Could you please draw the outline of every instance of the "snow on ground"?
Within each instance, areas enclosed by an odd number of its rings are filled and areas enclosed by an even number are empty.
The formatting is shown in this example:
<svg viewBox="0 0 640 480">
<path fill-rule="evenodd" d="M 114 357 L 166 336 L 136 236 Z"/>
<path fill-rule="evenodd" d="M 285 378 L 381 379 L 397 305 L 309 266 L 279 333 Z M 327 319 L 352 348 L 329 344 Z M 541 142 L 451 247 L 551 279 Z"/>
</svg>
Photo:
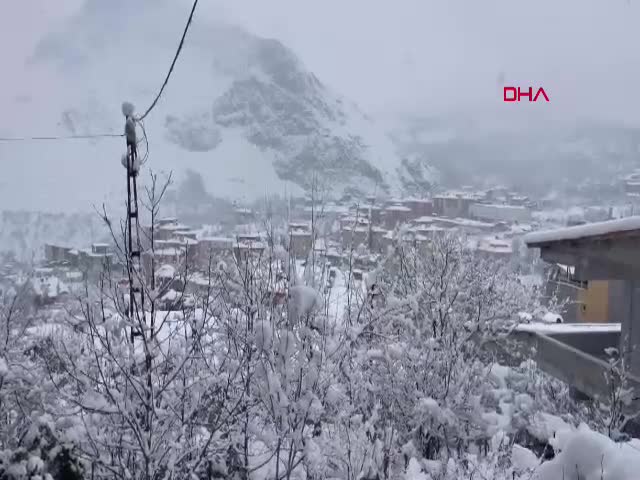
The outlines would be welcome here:
<svg viewBox="0 0 640 480">
<path fill-rule="evenodd" d="M 528 274 L 526 275 L 519 275 L 518 278 L 521 284 L 525 285 L 529 287 L 539 287 L 543 286 L 545 281 L 543 276 L 538 274 Z"/>
<path fill-rule="evenodd" d="M 566 434 L 566 432 L 571 432 L 575 430 L 573 426 L 570 425 L 558 416 L 543 412 L 537 412 L 533 417 L 528 427 L 528 432 L 541 442 L 548 442 L 552 444 L 556 443 L 556 439 Z"/>
<path fill-rule="evenodd" d="M 529 324 L 520 324 L 514 329 L 519 332 L 546 333 L 574 333 L 597 332 L 621 332 L 621 323 L 535 323 L 531 323 Z"/>
<path fill-rule="evenodd" d="M 512 446 L 511 459 L 513 467 L 516 472 L 524 472 L 535 469 L 540 465 L 540 461 L 533 452 L 519 445 L 515 444 Z"/>
<path fill-rule="evenodd" d="M 337 268 L 334 271 L 336 272 L 331 290 L 329 294 L 327 302 L 328 314 L 329 321 L 334 321 L 337 325 L 342 323 L 342 321 L 347 303 L 348 291 L 346 274 Z"/>
<path fill-rule="evenodd" d="M 541 243 L 566 240 L 574 240 L 582 238 L 609 234 L 615 232 L 625 232 L 640 229 L 640 216 L 635 216 L 626 218 L 564 228 L 530 233 L 523 237 L 524 242 L 530 246 Z"/>
<path fill-rule="evenodd" d="M 566 431 L 557 438 L 557 447 L 561 452 L 552 460 L 544 463 L 535 470 L 531 480 L 638 480 L 640 470 L 640 451 L 630 444 L 614 442 L 607 437 L 591 430 L 584 424 L 574 431 Z"/>
</svg>

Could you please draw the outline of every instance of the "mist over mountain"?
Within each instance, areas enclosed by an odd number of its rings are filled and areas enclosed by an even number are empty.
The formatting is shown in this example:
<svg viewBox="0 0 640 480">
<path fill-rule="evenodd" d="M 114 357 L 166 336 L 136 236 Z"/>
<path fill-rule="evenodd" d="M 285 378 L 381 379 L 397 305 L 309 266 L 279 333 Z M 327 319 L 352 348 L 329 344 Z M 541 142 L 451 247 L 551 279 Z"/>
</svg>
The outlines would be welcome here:
<svg viewBox="0 0 640 480">
<path fill-rule="evenodd" d="M 319 178 L 337 193 L 349 188 L 364 191 L 404 190 L 408 194 L 429 192 L 433 183 L 445 186 L 498 181 L 543 190 L 554 183 L 590 177 L 607 178 L 635 163 L 637 131 L 623 126 L 590 123 L 559 108 L 567 93 L 560 83 L 547 82 L 551 104 L 506 106 L 501 101 L 500 85 L 490 83 L 489 69 L 482 73 L 482 85 L 473 87 L 491 99 L 493 110 L 471 111 L 475 106 L 462 101 L 451 103 L 445 111 L 416 100 L 411 118 L 403 112 L 392 122 L 365 114 L 352 102 L 337 92 L 283 41 L 262 37 L 240 27 L 207 19 L 197 15 L 166 92 L 145 124 L 150 143 L 149 169 L 159 172 L 173 171 L 177 181 L 184 178 L 188 169 L 201 175 L 208 191 L 217 198 L 250 200 L 269 194 L 297 193 Z M 5 117 L 0 124 L 1 135 L 121 133 L 123 124 L 120 102 L 130 100 L 142 111 L 151 103 L 165 75 L 188 13 L 187 4 L 165 0 L 89 0 L 55 32 L 45 36 L 29 58 L 29 82 L 14 92 L 14 107 L 21 115 Z M 0 200 L 3 209 L 86 211 L 101 202 L 121 213 L 125 182 L 120 160 L 125 145 L 121 139 L 44 143 L 0 144 L 6 179 L 0 180 Z M 390 91 L 380 91 L 380 102 L 389 97 L 388 111 L 395 110 Z M 506 80 L 522 78 L 507 70 Z M 353 69 L 358 69 L 357 57 L 353 59 Z M 423 91 L 436 88 L 425 84 Z"/>
<path fill-rule="evenodd" d="M 509 125 L 494 123 L 494 117 L 487 115 L 486 120 L 480 121 L 469 116 L 429 117 L 405 117 L 396 122 L 392 135 L 402 155 L 418 157 L 438 171 L 443 186 L 506 184 L 526 191 L 543 194 L 567 184 L 577 184 L 587 181 L 596 181 L 602 183 L 615 182 L 618 175 L 639 166 L 638 157 L 640 150 L 640 129 L 616 124 L 578 121 L 572 124 L 547 124 L 543 121 L 513 122 Z"/>
<path fill-rule="evenodd" d="M 220 197 L 247 198 L 304 189 L 312 178 L 321 179 L 335 191 L 356 187 L 362 191 L 390 188 L 394 183 L 395 168 L 400 164 L 393 145 L 387 134 L 353 104 L 325 86 L 290 49 L 277 40 L 258 37 L 238 27 L 196 19 L 165 93 L 145 124 L 149 139 L 150 156 L 147 167 L 159 171 L 173 170 L 179 177 L 187 168 L 201 173 L 210 191 Z M 120 133 L 124 125 L 120 107 L 123 100 L 132 101 L 141 112 L 151 102 L 168 68 L 187 12 L 175 2 L 140 0 L 107 2 L 91 0 L 59 31 L 44 38 L 30 59 L 29 74 L 43 79 L 41 89 L 29 92 L 29 102 L 20 106 L 33 112 L 30 129 L 50 132 L 53 124 L 60 135 L 82 135 L 107 132 Z M 125 148 L 123 139 L 25 145 L 1 145 L 0 156 L 21 158 L 20 164 L 10 167 L 25 181 L 21 182 L 22 207 L 51 209 L 105 202 L 112 204 L 120 199 L 126 182 L 119 160 Z M 10 207 L 18 192 L 16 186 L 5 186 L 0 192 L 4 204 Z M 20 125 L 12 125 L 1 133 L 16 134 Z M 43 203 L 43 190 L 50 192 L 50 199 Z"/>
</svg>

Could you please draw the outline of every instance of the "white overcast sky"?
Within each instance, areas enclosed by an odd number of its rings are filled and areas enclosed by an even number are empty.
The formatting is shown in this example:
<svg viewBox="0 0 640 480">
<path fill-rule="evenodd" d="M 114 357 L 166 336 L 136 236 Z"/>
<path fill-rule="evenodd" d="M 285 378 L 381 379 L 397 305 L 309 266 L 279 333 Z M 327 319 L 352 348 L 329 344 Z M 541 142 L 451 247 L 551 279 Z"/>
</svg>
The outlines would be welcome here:
<svg viewBox="0 0 640 480">
<path fill-rule="evenodd" d="M 278 38 L 296 51 L 307 65 L 322 80 L 372 112 L 407 110 L 441 113 L 478 107 L 504 109 L 498 80 L 502 72 L 506 82 L 521 85 L 543 86 L 551 98 L 550 112 L 568 118 L 585 116 L 640 125 L 640 8 L 638 0 L 541 0 L 534 2 L 505 0 L 202 0 L 198 18 L 223 18 L 243 25 L 255 33 Z M 76 10 L 83 0 L 4 0 L 0 20 L 0 43 L 3 65 L 2 100 L 11 98 L 19 85 L 24 92 L 25 80 L 20 71 L 23 62 L 43 34 L 61 27 L 64 19 Z M 183 2 L 188 13 L 188 0 L 157 0 Z M 3 110 L 1 116 L 20 113 Z"/>
</svg>

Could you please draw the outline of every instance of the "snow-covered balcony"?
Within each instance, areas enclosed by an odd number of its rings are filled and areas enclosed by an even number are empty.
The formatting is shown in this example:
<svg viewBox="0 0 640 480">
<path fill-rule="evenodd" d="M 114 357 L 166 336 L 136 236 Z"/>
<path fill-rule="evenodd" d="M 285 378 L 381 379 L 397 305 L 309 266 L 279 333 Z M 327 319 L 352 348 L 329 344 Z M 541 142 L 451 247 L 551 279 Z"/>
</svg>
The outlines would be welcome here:
<svg viewBox="0 0 640 480">
<path fill-rule="evenodd" d="M 587 323 L 555 324 L 534 324 L 519 325 L 511 336 L 519 347 L 519 351 L 526 357 L 532 358 L 542 370 L 571 386 L 575 390 L 591 398 L 599 398 L 606 402 L 612 386 L 619 381 L 610 361 L 617 359 L 621 328 L 620 324 L 591 324 Z M 640 385 L 640 380 L 631 376 L 628 380 L 629 386 L 638 389 Z"/>
<path fill-rule="evenodd" d="M 604 348 L 614 348 L 624 354 L 633 386 L 640 397 L 640 321 L 640 222 L 639 216 L 527 234 L 523 239 L 529 248 L 538 248 L 543 259 L 548 262 L 572 267 L 576 277 L 581 280 L 610 280 L 608 297 L 609 317 L 615 324 L 602 325 L 600 333 L 594 324 L 575 325 L 571 331 L 530 332 L 536 351 L 535 356 L 542 368 L 588 395 L 593 396 L 606 392 L 607 384 L 604 377 L 610 367 L 604 356 Z M 566 330 L 570 325 L 562 325 L 554 328 Z M 617 328 L 618 332 L 616 338 L 611 330 Z"/>
</svg>

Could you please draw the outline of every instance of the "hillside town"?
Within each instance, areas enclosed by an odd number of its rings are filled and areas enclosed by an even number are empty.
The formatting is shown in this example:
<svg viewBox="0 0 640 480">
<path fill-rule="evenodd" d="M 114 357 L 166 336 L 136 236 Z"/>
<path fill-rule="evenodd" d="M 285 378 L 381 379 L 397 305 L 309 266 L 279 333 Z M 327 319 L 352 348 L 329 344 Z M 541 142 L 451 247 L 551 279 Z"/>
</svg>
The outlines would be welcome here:
<svg viewBox="0 0 640 480">
<path fill-rule="evenodd" d="M 560 265 L 543 271 L 534 254 L 522 241 L 523 236 L 535 230 L 575 225 L 633 215 L 637 193 L 634 189 L 640 174 L 633 173 L 621 178 L 621 194 L 610 199 L 618 207 L 608 206 L 567 209 L 563 216 L 551 201 L 533 199 L 500 186 L 482 191 L 468 187 L 423 198 L 344 197 L 339 200 L 316 204 L 311 198 L 292 198 L 288 200 L 287 211 L 271 222 L 272 231 L 265 230 L 265 219 L 250 208 L 237 206 L 233 225 L 183 225 L 178 218 L 161 218 L 156 221 L 151 249 L 151 229 L 143 226 L 145 247 L 143 262 L 146 277 L 151 278 L 152 255 L 157 274 L 167 268 L 179 269 L 187 265 L 193 274 L 187 283 L 196 281 L 196 272 L 205 273 L 212 258 L 239 261 L 247 254 L 258 255 L 278 244 L 302 266 L 313 256 L 316 263 L 334 271 L 342 271 L 348 266 L 355 280 L 360 280 L 369 271 L 373 269 L 396 240 L 428 250 L 432 236 L 451 234 L 464 236 L 467 247 L 480 256 L 509 264 L 527 280 L 542 286 L 543 277 L 551 278 L 561 271 L 567 274 L 567 267 Z M 95 281 L 106 265 L 110 265 L 113 274 L 127 276 L 122 264 L 122 255 L 117 255 L 115 241 L 108 243 L 95 243 L 84 248 L 69 245 L 46 243 L 41 260 L 30 273 L 17 263 L 10 261 L 3 266 L 2 285 L 19 284 L 28 277 L 38 306 L 59 305 L 82 289 L 87 280 Z M 571 307 L 563 314 L 569 322 L 591 317 L 583 311 L 571 313 L 576 308 Z"/>
<path fill-rule="evenodd" d="M 640 465 L 640 145 L 636 95 L 640 6 L 633 2 L 584 2 L 505 6 L 494 2 L 369 2 L 88 0 L 68 1 L 4 2 L 0 43 L 5 45 L 0 125 L 0 480 L 638 480 Z"/>
<path fill-rule="evenodd" d="M 331 203 L 316 205 L 309 199 L 290 199 L 287 216 L 278 227 L 276 235 L 263 229 L 263 220 L 247 208 L 237 207 L 235 226 L 225 231 L 210 225 L 189 226 L 181 224 L 178 218 L 162 218 L 157 221 L 153 237 L 153 254 L 157 274 L 168 268 L 178 269 L 187 263 L 193 272 L 206 272 L 211 258 L 240 261 L 247 254 L 260 255 L 270 246 L 279 245 L 304 266 L 313 251 L 316 262 L 341 271 L 350 264 L 354 280 L 360 280 L 367 271 L 375 269 L 377 263 L 398 237 L 404 242 L 426 249 L 432 236 L 453 232 L 465 236 L 469 248 L 483 256 L 525 267 L 527 254 L 519 239 L 538 223 L 534 220 L 535 203 L 504 188 L 498 188 L 482 193 L 466 191 L 450 192 L 428 198 L 383 199 L 371 197 L 359 200 L 346 197 Z M 80 249 L 65 245 L 45 244 L 43 262 L 36 266 L 31 282 L 38 305 L 58 304 L 71 297 L 89 280 L 96 280 L 107 263 L 116 272 L 123 269 L 115 249 L 115 243 L 93 243 Z M 4 282 L 13 281 L 18 283 L 27 272 L 12 272 L 10 264 L 5 266 Z M 146 276 L 150 278 L 151 245 L 147 244 L 143 260 Z M 143 238 L 151 239 L 150 227 L 146 227 Z"/>
</svg>

